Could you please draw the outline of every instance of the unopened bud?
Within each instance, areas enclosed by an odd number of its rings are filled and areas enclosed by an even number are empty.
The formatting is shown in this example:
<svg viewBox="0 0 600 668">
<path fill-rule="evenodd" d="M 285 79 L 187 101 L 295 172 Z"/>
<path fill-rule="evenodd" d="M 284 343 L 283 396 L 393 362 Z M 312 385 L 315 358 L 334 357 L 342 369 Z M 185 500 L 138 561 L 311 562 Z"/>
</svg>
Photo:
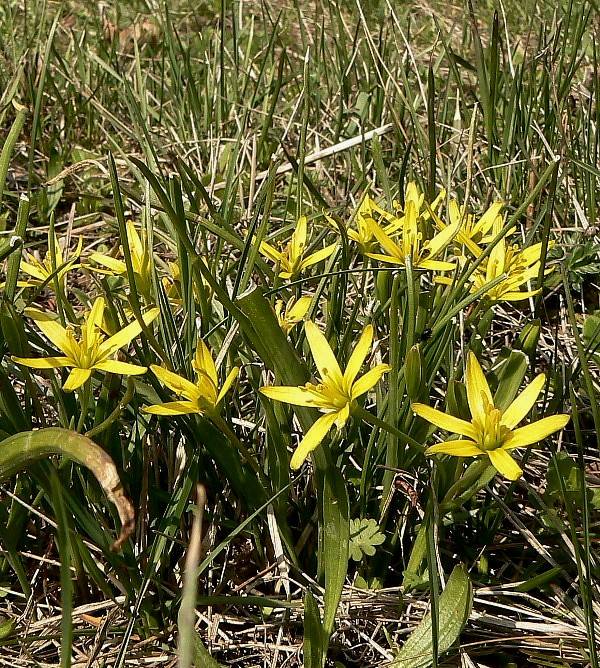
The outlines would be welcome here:
<svg viewBox="0 0 600 668">
<path fill-rule="evenodd" d="M 408 397 L 412 401 L 417 401 L 420 397 L 422 392 L 423 378 L 423 360 L 420 345 L 416 343 L 408 352 L 405 363 L 405 377 Z"/>
<path fill-rule="evenodd" d="M 522 350 L 526 355 L 530 356 L 534 354 L 536 350 L 540 334 L 540 320 L 536 319 L 526 325 L 525 326 L 520 333 L 515 347 Z"/>
</svg>

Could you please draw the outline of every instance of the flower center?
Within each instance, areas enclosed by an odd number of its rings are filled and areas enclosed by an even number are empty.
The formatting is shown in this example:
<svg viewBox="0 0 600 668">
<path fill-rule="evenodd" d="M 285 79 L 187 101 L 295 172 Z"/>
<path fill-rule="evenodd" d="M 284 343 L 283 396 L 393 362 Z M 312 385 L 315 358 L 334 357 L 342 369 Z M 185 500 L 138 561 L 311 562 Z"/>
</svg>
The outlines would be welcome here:
<svg viewBox="0 0 600 668">
<path fill-rule="evenodd" d="M 493 450 L 500 447 L 510 432 L 508 428 L 501 424 L 502 411 L 494 407 L 485 396 L 483 396 L 484 412 L 483 418 L 479 418 L 473 419 L 473 423 L 477 431 L 477 444 L 484 450 Z"/>
</svg>

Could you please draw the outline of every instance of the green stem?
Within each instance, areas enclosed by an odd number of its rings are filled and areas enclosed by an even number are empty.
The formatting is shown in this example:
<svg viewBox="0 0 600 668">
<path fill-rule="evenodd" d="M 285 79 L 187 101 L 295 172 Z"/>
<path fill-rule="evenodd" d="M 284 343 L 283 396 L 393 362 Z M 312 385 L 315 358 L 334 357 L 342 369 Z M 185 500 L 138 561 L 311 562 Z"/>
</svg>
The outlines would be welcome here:
<svg viewBox="0 0 600 668">
<path fill-rule="evenodd" d="M 91 379 L 88 379 L 84 384 L 79 395 L 80 409 L 80 413 L 76 429 L 77 432 L 80 433 L 84 425 L 87 414 L 91 396 Z"/>
<path fill-rule="evenodd" d="M 259 466 L 250 452 L 220 415 L 215 412 L 211 412 L 208 416 L 215 425 L 240 452 L 245 461 L 248 463 L 259 478 L 265 489 L 269 489 L 269 483 L 264 473 Z"/>
<path fill-rule="evenodd" d="M 352 408 L 354 414 L 368 423 L 372 425 L 380 428 L 404 441 L 405 443 L 414 447 L 421 451 L 423 450 L 423 445 L 405 433 L 370 413 L 362 407 L 357 405 Z"/>
</svg>

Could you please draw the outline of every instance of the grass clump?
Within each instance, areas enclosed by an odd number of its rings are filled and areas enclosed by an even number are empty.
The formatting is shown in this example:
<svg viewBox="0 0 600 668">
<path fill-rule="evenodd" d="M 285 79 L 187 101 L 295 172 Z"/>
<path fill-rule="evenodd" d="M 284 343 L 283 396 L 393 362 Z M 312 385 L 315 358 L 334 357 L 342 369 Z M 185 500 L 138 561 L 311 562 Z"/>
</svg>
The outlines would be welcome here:
<svg viewBox="0 0 600 668">
<path fill-rule="evenodd" d="M 465 665 L 597 665 L 597 578 L 598 360 L 597 108 L 598 104 L 595 3 L 523 4 L 411 7 L 320 1 L 279 7 L 271 3 L 123 4 L 90 9 L 84 4 L 9 3 L 0 10 L 3 36 L 0 121 L 7 137 L 0 157 L 2 257 L 0 400 L 0 585 L 3 595 L 0 641 L 9 660 L 62 665 L 179 657 L 180 665 L 353 665 L 436 666 L 460 656 Z M 91 463 L 76 447 L 89 446 L 111 472 L 109 481 L 72 463 Z"/>
</svg>

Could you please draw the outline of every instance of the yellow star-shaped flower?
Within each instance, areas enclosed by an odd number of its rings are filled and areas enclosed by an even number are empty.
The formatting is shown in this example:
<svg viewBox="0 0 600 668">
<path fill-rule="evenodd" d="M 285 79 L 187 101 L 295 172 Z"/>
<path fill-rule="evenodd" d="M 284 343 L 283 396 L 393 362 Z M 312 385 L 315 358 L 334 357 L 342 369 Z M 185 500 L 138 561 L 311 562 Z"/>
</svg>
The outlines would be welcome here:
<svg viewBox="0 0 600 668">
<path fill-rule="evenodd" d="M 261 393 L 272 399 L 298 406 L 314 407 L 323 413 L 305 434 L 293 455 L 290 464 L 292 469 L 299 469 L 311 451 L 317 448 L 334 424 L 340 428 L 346 423 L 355 404 L 356 399 L 370 390 L 390 368 L 387 364 L 379 364 L 357 379 L 360 370 L 372 346 L 373 334 L 373 327 L 369 324 L 363 332 L 343 372 L 326 338 L 316 325 L 311 321 L 305 323 L 305 333 L 320 376 L 318 383 L 307 383 L 302 387 L 274 386 L 261 388 Z"/>
<path fill-rule="evenodd" d="M 88 380 L 94 370 L 124 375 L 136 375 L 146 373 L 146 367 L 120 361 L 113 358 L 117 351 L 128 344 L 141 333 L 142 327 L 137 321 L 130 323 L 113 336 L 106 338 L 101 329 L 105 306 L 104 297 L 98 296 L 80 329 L 81 333 L 80 337 L 75 336 L 73 327 L 64 328 L 54 318 L 43 312 L 35 311 L 31 314 L 38 327 L 54 346 L 56 346 L 64 355 L 40 358 L 28 358 L 12 357 L 13 361 L 26 366 L 38 369 L 45 369 L 71 367 L 71 371 L 63 387 L 64 391 L 71 391 L 79 388 Z M 159 310 L 155 308 L 150 310 L 142 316 L 145 324 L 149 324 L 159 315 Z"/>
<path fill-rule="evenodd" d="M 562 414 L 547 417 L 519 428 L 517 426 L 531 410 L 545 384 L 545 375 L 540 373 L 504 411 L 496 407 L 488 384 L 482 369 L 475 355 L 470 351 L 467 361 L 465 382 L 469 407 L 471 414 L 471 423 L 423 404 L 415 403 L 411 406 L 417 415 L 440 428 L 465 438 L 440 443 L 427 448 L 426 454 L 439 453 L 462 457 L 487 456 L 496 470 L 510 480 L 517 480 L 522 474 L 522 470 L 510 454 L 512 450 L 535 444 L 551 434 L 564 428 L 570 419 L 568 415 Z"/>
</svg>

